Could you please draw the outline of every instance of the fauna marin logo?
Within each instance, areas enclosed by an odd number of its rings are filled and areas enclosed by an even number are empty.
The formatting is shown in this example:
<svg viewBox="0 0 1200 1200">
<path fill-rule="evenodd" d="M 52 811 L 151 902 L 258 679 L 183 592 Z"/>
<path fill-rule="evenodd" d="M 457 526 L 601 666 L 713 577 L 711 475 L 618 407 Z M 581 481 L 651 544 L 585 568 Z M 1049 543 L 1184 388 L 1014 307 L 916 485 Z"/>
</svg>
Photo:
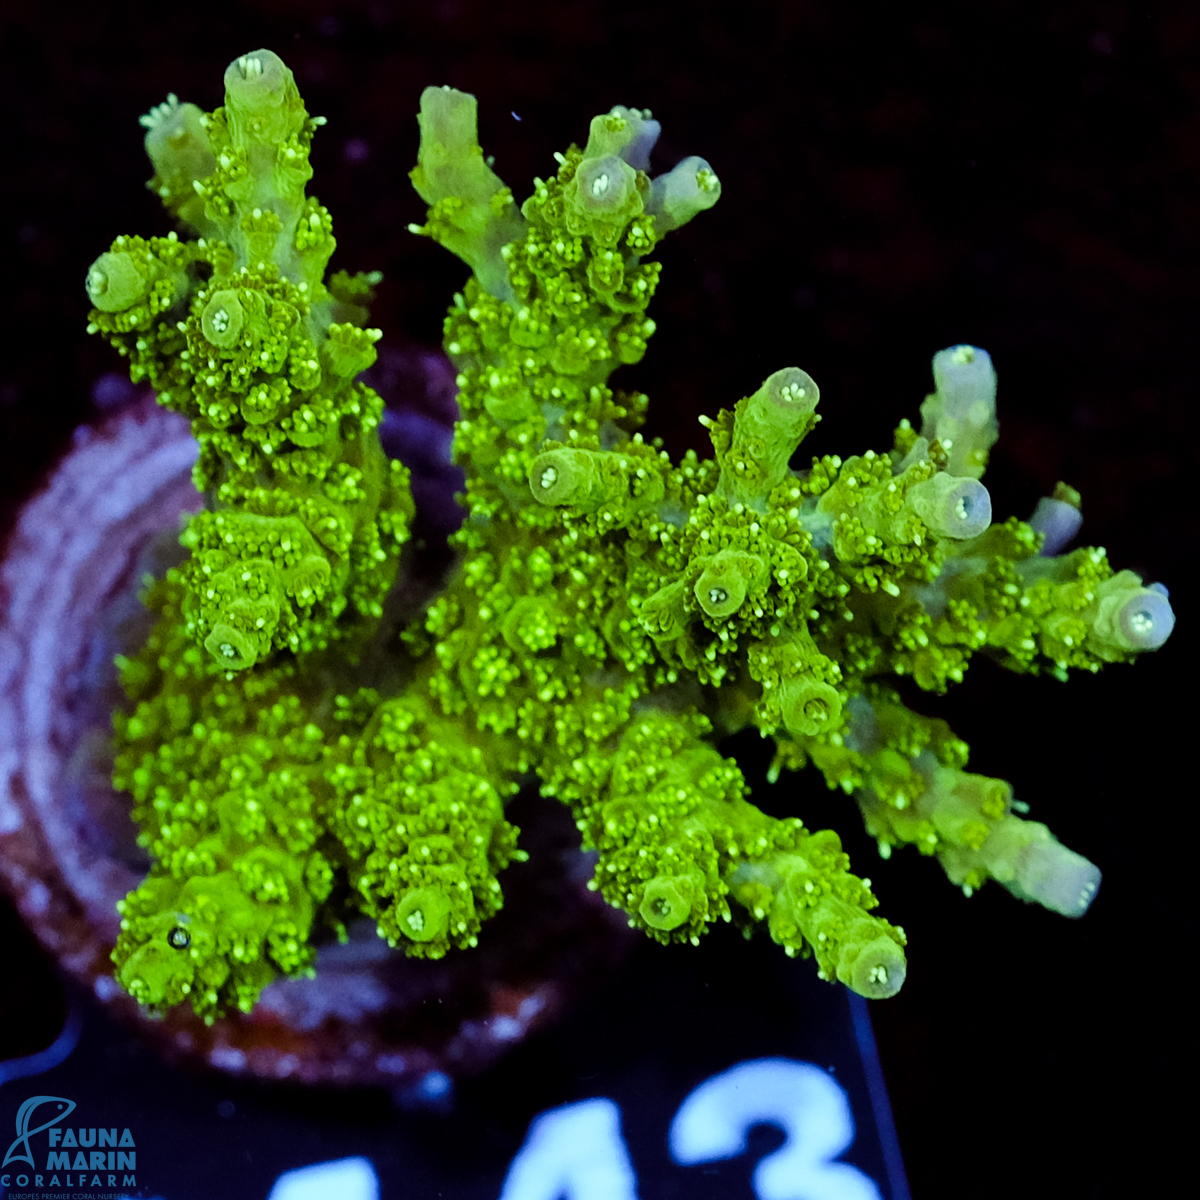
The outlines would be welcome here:
<svg viewBox="0 0 1200 1200">
<path fill-rule="evenodd" d="M 88 1200 L 114 1200 L 136 1186 L 136 1144 L 129 1128 L 66 1127 L 61 1124 L 76 1110 L 76 1102 L 60 1097 L 40 1095 L 24 1100 L 15 1117 L 16 1136 L 0 1164 L 0 1187 L 7 1189 L 10 1200 L 26 1195 L 31 1200 L 48 1200 L 52 1197 L 86 1196 Z M 62 1188 L 88 1188 L 88 1192 L 63 1192 Z M 38 1190 L 27 1192 L 15 1191 L 31 1187 Z"/>
</svg>

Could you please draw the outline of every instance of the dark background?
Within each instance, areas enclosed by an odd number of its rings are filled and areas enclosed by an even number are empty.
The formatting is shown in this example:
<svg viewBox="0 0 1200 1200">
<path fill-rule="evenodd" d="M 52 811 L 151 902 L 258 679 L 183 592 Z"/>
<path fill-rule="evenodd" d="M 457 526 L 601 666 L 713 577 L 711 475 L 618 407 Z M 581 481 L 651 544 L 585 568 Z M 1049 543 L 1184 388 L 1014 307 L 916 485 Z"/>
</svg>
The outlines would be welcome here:
<svg viewBox="0 0 1200 1200">
<path fill-rule="evenodd" d="M 1191 1000 L 1195 937 L 1183 914 L 1193 835 L 1194 602 L 1198 274 L 1200 255 L 1200 5 L 986 1 L 944 8 L 791 2 L 632 7 L 601 3 L 352 3 L 260 0 L 235 6 L 80 5 L 0 18 L 3 131 L 0 446 L 3 527 L 92 410 L 91 384 L 117 360 L 85 331 L 84 271 L 117 233 L 163 234 L 171 227 L 150 194 L 137 117 L 172 91 L 209 109 L 221 101 L 221 75 L 230 58 L 265 44 L 285 57 L 311 110 L 330 119 L 315 143 L 313 191 L 331 208 L 340 245 L 333 266 L 385 271 L 374 318 L 390 344 L 437 344 L 442 313 L 465 268 L 405 228 L 423 212 L 406 179 L 418 143 L 414 116 L 423 86 L 448 83 L 479 96 L 482 144 L 518 197 L 613 103 L 650 108 L 663 124 L 659 169 L 692 152 L 708 157 L 724 183 L 721 204 L 666 241 L 651 352 L 623 381 L 650 393 L 651 424 L 673 453 L 707 444 L 694 417 L 733 403 L 781 365 L 803 365 L 821 385 L 824 420 L 805 448 L 817 453 L 884 449 L 900 416 L 916 418 L 934 350 L 965 340 L 989 349 L 999 371 L 1001 436 L 986 479 L 998 515 L 1024 515 L 1062 479 L 1084 493 L 1085 541 L 1106 547 L 1113 562 L 1168 584 L 1181 626 L 1160 654 L 1069 684 L 1009 677 L 981 662 L 948 698 L 921 700 L 973 744 L 972 769 L 1004 776 L 1063 841 L 1102 866 L 1106 880 L 1091 913 L 1077 924 L 1025 906 L 994 886 L 968 901 L 911 851 L 880 863 L 851 806 L 808 776 L 782 782 L 762 802 L 840 829 L 857 866 L 910 937 L 909 978 L 900 996 L 871 1008 L 915 1197 L 1151 1196 L 1181 1168 L 1197 1064 Z M 53 1038 L 54 974 L 7 924 L 0 990 L 0 1057 L 31 1051 Z"/>
</svg>

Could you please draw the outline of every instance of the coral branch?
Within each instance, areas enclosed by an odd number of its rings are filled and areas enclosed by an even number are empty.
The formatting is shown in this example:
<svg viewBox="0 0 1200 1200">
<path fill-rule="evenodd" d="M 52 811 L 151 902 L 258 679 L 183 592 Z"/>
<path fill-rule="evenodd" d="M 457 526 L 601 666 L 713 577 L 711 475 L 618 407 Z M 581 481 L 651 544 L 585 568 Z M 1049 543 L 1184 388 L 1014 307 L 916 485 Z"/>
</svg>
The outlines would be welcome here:
<svg viewBox="0 0 1200 1200">
<path fill-rule="evenodd" d="M 423 958 L 469 948 L 503 901 L 498 872 L 524 855 L 504 808 L 527 775 L 568 806 L 597 863 L 593 887 L 657 941 L 696 940 L 714 920 L 760 921 L 788 953 L 816 957 L 819 972 L 873 998 L 894 994 L 905 979 L 904 931 L 875 916 L 870 884 L 852 874 L 837 834 L 766 816 L 747 800 L 742 774 L 714 743 L 749 725 L 778 743 L 774 772 L 812 764 L 857 801 L 882 853 L 912 843 L 968 891 L 993 877 L 1020 897 L 1077 917 L 1096 893 L 1098 870 L 1018 814 L 1008 784 L 966 772 L 967 748 L 944 724 L 910 712 L 889 681 L 944 692 L 979 651 L 1020 672 L 1092 671 L 1162 645 L 1174 624 L 1165 590 L 1111 569 L 1100 549 L 1051 556 L 1078 528 L 1070 513 L 1043 507 L 1034 523 L 996 522 L 982 476 L 996 433 L 996 375 L 986 351 L 963 345 L 938 352 L 919 434 L 903 420 L 890 450 L 789 464 L 818 419 L 818 385 L 800 368 L 784 367 L 707 425 L 715 457 L 676 462 L 639 433 L 648 399 L 609 387 L 613 370 L 642 358 L 655 327 L 645 311 L 659 282 L 656 243 L 717 201 L 721 183 L 701 158 L 650 177 L 658 121 L 622 106 L 593 119 L 585 149 L 572 145 L 519 209 L 477 144 L 475 98 L 443 87 L 422 94 L 416 189 L 430 208 L 421 232 L 460 256 L 473 271 L 444 324 L 461 410 L 452 453 L 465 475 L 466 522 L 451 539 L 459 565 L 429 608 L 398 629 L 384 615 L 412 512 L 407 473 L 379 448 L 380 401 L 354 377 L 374 360 L 378 331 L 364 327 L 374 277 L 323 276 L 333 246 L 328 213 L 304 193 L 313 130 L 286 66 L 263 50 L 229 67 L 226 106 L 206 116 L 172 98 L 146 121 L 157 192 L 199 240 L 119 238 L 87 276 L 93 323 L 194 427 L 202 448 L 196 477 L 210 504 L 183 532 L 190 558 L 147 593 L 160 622 L 123 677 L 136 708 L 118 720 L 117 780 L 130 790 L 154 870 L 126 902 L 116 958 L 125 987 L 151 1008 L 189 999 L 203 1016 L 250 1005 L 271 975 L 306 970 L 311 932 L 366 913 L 390 943 Z M 1077 512 L 1078 498 L 1063 486 L 1053 503 Z"/>
</svg>

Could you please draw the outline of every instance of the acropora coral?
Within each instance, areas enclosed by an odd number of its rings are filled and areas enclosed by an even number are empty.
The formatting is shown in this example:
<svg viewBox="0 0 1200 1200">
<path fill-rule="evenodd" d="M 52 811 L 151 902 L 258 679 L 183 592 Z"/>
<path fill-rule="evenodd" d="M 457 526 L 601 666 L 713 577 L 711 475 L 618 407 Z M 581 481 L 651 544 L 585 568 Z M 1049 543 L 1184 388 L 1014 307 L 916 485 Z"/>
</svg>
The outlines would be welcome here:
<svg viewBox="0 0 1200 1200">
<path fill-rule="evenodd" d="M 1029 819 L 1007 782 L 967 772 L 968 748 L 944 723 L 909 710 L 895 683 L 938 694 L 960 680 L 976 651 L 1022 673 L 1092 671 L 1162 645 L 1174 624 L 1165 589 L 1110 566 L 1097 548 L 1057 554 L 1078 526 L 1078 497 L 1063 485 L 1030 522 L 994 519 L 982 476 L 997 433 L 994 368 L 985 350 L 961 345 L 937 353 L 919 428 L 902 419 L 890 449 L 789 465 L 818 418 L 818 386 L 802 369 L 786 366 L 706 424 L 715 453 L 676 462 L 640 433 L 648 398 L 607 386 L 614 368 L 641 360 L 655 327 L 646 310 L 658 284 L 657 241 L 718 201 L 722 186 L 706 161 L 689 157 L 664 174 L 648 173 L 659 122 L 623 106 L 593 119 L 585 147 L 571 146 L 520 207 L 481 154 L 474 97 L 443 87 L 423 92 L 415 188 L 430 208 L 420 232 L 455 252 L 474 272 L 445 319 L 445 348 L 459 374 L 454 459 L 466 471 L 465 521 L 452 539 L 457 564 L 438 595 L 402 622 L 391 608 L 414 510 L 406 469 L 380 449 L 381 398 L 357 378 L 375 360 L 380 331 L 366 325 L 376 275 L 325 274 L 335 244 L 328 211 L 305 193 L 314 131 L 289 69 L 265 49 L 227 68 L 225 105 L 208 114 L 173 97 L 143 118 L 155 189 L 185 236 L 119 237 L 87 274 L 92 322 L 168 406 L 190 418 L 200 450 L 194 478 L 208 505 L 183 528 L 186 561 L 146 587 L 158 623 L 142 651 L 120 662 L 130 706 L 116 717 L 115 785 L 128 791 L 153 869 L 125 902 L 114 958 L 121 983 L 150 1009 L 190 1001 L 202 1016 L 251 1007 L 266 982 L 310 968 L 313 940 L 361 912 L 408 955 L 436 957 L 475 945 L 482 923 L 502 906 L 501 870 L 524 855 L 504 806 L 529 777 L 568 806 L 597 865 L 591 886 L 658 941 L 696 941 L 715 920 L 762 923 L 789 955 L 814 956 L 820 973 L 872 998 L 895 994 L 905 978 L 904 931 L 877 916 L 869 882 L 852 874 L 837 834 L 760 813 L 719 739 L 752 725 L 777 745 L 772 775 L 814 763 L 830 786 L 853 795 L 882 854 L 911 843 L 969 892 L 989 879 L 1067 916 L 1083 914 L 1100 872 Z"/>
</svg>

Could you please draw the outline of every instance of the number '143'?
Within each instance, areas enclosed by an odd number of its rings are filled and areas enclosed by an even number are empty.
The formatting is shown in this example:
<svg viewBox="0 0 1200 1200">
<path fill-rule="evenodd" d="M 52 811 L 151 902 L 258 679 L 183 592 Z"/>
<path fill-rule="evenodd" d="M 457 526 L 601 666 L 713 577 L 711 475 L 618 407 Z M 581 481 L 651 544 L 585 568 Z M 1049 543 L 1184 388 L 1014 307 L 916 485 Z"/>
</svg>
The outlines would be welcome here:
<svg viewBox="0 0 1200 1200">
<path fill-rule="evenodd" d="M 876 1184 L 858 1168 L 835 1160 L 853 1142 L 854 1125 L 846 1093 L 826 1072 L 811 1064 L 783 1058 L 768 1058 L 741 1063 L 699 1085 L 684 1101 L 670 1125 L 669 1146 L 673 1161 L 684 1167 L 733 1158 L 744 1152 L 750 1128 L 766 1122 L 780 1127 L 786 1135 L 785 1143 L 758 1163 L 752 1179 L 756 1200 L 882 1200 Z M 499 1200 L 638 1200 L 636 1175 L 621 1131 L 619 1108 L 608 1098 L 595 1098 L 555 1109 L 537 1116 L 510 1167 Z"/>
</svg>

